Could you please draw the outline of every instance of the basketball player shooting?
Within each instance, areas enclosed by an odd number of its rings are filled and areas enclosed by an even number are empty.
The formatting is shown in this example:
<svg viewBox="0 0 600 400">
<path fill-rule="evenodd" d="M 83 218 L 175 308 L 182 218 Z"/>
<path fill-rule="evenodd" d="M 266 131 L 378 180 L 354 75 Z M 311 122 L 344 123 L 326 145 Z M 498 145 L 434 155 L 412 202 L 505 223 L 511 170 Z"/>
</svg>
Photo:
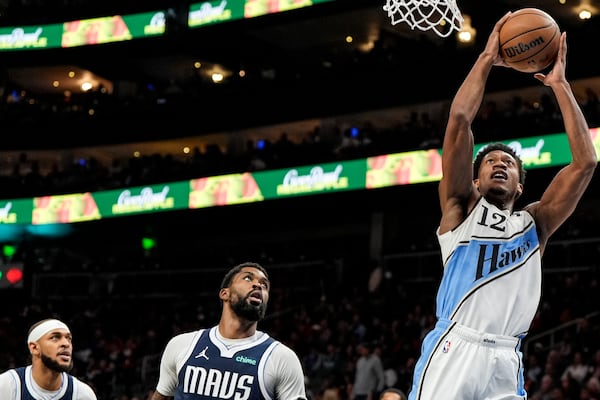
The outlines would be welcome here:
<svg viewBox="0 0 600 400">
<path fill-rule="evenodd" d="M 557 173 L 539 200 L 515 211 L 515 202 L 523 192 L 525 175 L 521 160 L 512 148 L 500 143 L 491 144 L 479 151 L 473 163 L 474 137 L 471 126 L 481 104 L 487 79 L 494 66 L 508 67 L 499 54 L 499 31 L 511 13 L 507 13 L 495 25 L 486 44 L 456 94 L 451 106 L 442 149 L 443 177 L 439 185 L 439 197 L 442 215 L 437 232 L 443 263 L 443 274 L 436 298 L 436 325 L 423 340 L 420 357 L 415 368 L 409 400 L 474 400 L 499 399 L 506 400 L 527 399 L 524 387 L 521 342 L 529 330 L 541 297 L 541 258 L 549 238 L 573 212 L 592 178 L 597 160 L 589 129 L 565 75 L 567 48 L 565 32 L 561 34 L 558 56 L 548 74 L 536 73 L 534 77 L 552 90 L 560 109 L 573 161 Z"/>
</svg>

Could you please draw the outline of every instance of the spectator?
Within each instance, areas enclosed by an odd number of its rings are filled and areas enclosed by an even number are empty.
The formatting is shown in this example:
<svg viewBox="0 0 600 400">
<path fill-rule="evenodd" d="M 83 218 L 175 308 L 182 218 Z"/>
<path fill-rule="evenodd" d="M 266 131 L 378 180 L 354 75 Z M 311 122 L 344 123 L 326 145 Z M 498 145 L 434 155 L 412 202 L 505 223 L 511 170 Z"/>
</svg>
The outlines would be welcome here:
<svg viewBox="0 0 600 400">
<path fill-rule="evenodd" d="M 388 388 L 381 392 L 380 397 L 379 395 L 379 400 L 407 400 L 407 398 L 405 394 L 400 390 L 395 388 Z"/>
<path fill-rule="evenodd" d="M 572 361 L 566 368 L 563 373 L 563 377 L 568 376 L 572 377 L 580 385 L 591 375 L 592 371 L 592 367 L 586 363 L 584 361 L 583 355 L 581 351 L 575 351 L 572 356 Z"/>
<path fill-rule="evenodd" d="M 371 400 L 384 389 L 385 382 L 383 365 L 380 358 L 373 350 L 373 346 L 369 343 L 362 342 L 358 345 L 357 349 L 359 356 L 358 360 L 356 361 L 354 381 L 352 387 L 352 400 Z"/>
</svg>

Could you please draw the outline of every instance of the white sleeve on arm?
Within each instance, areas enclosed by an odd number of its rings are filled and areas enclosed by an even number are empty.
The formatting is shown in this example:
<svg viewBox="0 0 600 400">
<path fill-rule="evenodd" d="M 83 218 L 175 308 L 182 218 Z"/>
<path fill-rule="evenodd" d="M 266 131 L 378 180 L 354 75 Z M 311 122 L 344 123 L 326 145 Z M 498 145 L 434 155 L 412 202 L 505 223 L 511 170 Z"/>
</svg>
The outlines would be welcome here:
<svg viewBox="0 0 600 400">
<path fill-rule="evenodd" d="M 15 380 L 16 374 L 13 374 L 9 371 L 0 374 L 0 399 L 6 399 L 8 400 L 17 399 L 17 389 Z"/>
<path fill-rule="evenodd" d="M 281 343 L 272 352 L 270 362 L 266 363 L 265 370 L 266 382 L 270 381 L 274 384 L 275 396 L 276 399 L 296 400 L 307 400 L 305 386 L 305 377 L 301 363 L 297 355 L 292 349 Z"/>
<path fill-rule="evenodd" d="M 162 355 L 160 365 L 159 378 L 156 389 L 159 393 L 165 396 L 174 396 L 178 381 L 178 371 L 184 361 L 183 357 L 186 355 L 190 344 L 198 332 L 190 332 L 174 336 L 167 344 Z"/>
<path fill-rule="evenodd" d="M 73 377 L 74 383 L 74 385 L 77 385 L 77 392 L 78 390 L 77 400 L 97 400 L 97 397 L 91 386 L 81 381 L 75 377 Z"/>
</svg>

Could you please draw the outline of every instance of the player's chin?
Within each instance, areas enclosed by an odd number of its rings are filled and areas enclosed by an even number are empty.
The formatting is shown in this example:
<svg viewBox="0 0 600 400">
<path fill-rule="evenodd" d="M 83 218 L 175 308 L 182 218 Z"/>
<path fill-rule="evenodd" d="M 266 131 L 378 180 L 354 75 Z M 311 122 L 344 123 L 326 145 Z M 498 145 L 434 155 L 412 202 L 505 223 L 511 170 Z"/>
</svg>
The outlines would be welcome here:
<svg viewBox="0 0 600 400">
<path fill-rule="evenodd" d="M 490 195 L 495 196 L 502 196 L 511 191 L 512 189 L 508 183 L 509 182 L 503 181 L 497 181 L 490 185 L 487 191 Z"/>
<path fill-rule="evenodd" d="M 70 372 L 73 368 L 74 365 L 72 360 L 67 362 L 68 361 L 65 361 L 57 360 L 57 364 L 58 368 L 57 367 L 58 372 Z"/>
<path fill-rule="evenodd" d="M 267 308 L 265 303 L 261 303 L 261 304 L 254 306 L 253 307 L 253 308 L 256 313 L 257 320 L 263 319 L 266 313 L 266 308 Z"/>
</svg>

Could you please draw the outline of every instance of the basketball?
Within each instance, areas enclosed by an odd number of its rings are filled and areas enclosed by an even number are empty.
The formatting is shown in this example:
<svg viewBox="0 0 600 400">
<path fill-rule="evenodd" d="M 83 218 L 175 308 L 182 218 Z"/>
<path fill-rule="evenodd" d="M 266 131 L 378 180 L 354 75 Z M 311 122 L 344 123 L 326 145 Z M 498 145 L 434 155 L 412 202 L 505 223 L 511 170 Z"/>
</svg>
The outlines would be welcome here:
<svg viewBox="0 0 600 400">
<path fill-rule="evenodd" d="M 554 61 L 558 52 L 561 34 L 558 24 L 548 13 L 536 8 L 523 8 L 512 13 L 499 32 L 500 53 L 507 65 L 518 71 L 528 73 L 536 73 L 550 66 Z"/>
</svg>

